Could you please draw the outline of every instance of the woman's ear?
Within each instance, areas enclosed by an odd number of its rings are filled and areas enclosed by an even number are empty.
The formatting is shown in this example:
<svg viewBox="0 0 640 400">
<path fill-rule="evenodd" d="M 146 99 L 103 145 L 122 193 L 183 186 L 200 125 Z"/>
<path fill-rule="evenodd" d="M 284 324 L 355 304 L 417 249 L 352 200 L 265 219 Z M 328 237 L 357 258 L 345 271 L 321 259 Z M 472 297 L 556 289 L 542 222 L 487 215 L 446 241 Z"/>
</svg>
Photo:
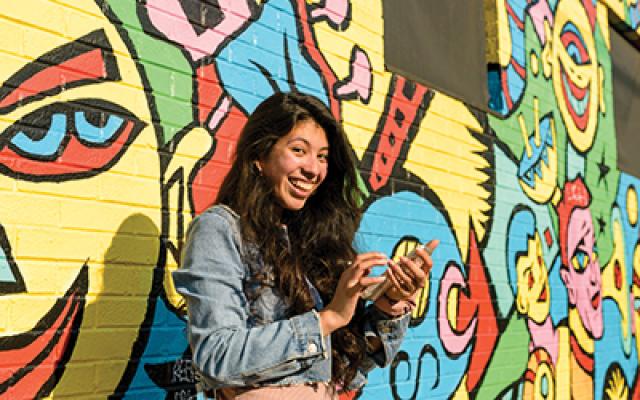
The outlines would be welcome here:
<svg viewBox="0 0 640 400">
<path fill-rule="evenodd" d="M 262 168 L 262 163 L 260 160 L 256 160 L 252 163 L 254 163 L 254 166 L 258 175 L 262 175 L 263 167 Z"/>
</svg>

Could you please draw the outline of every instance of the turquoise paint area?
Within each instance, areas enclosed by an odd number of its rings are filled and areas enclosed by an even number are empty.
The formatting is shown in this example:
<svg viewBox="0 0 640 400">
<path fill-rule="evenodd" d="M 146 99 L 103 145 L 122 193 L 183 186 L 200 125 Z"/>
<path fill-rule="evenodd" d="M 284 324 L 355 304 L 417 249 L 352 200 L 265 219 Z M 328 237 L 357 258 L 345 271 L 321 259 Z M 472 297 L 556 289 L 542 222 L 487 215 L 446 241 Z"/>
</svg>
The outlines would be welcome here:
<svg viewBox="0 0 640 400">
<path fill-rule="evenodd" d="M 416 398 L 437 398 L 446 397 L 455 391 L 468 366 L 471 347 L 455 358 L 447 354 L 440 339 L 437 335 L 438 329 L 437 321 L 438 287 L 446 266 L 451 263 L 462 265 L 462 261 L 454 234 L 451 230 L 443 213 L 429 201 L 411 192 L 400 192 L 376 201 L 367 209 L 356 239 L 356 244 L 359 251 L 379 251 L 391 255 L 396 244 L 405 236 L 413 236 L 423 243 L 436 238 L 440 240 L 440 244 L 433 254 L 434 264 L 431 273 L 431 288 L 429 294 L 429 303 L 425 320 L 419 325 L 410 329 L 407 336 L 400 349 L 410 355 L 409 362 L 400 363 L 396 371 L 395 389 L 400 398 L 410 398 L 414 390 Z M 369 383 L 365 388 L 360 399 L 374 400 L 393 399 L 393 393 L 389 388 L 390 368 L 381 369 L 377 368 L 369 374 Z M 418 359 L 425 347 L 431 350 Z M 374 272 L 380 274 L 385 269 L 381 267 Z M 416 392 L 416 380 L 421 383 Z"/>
<path fill-rule="evenodd" d="M 559 251 L 557 236 L 549 209 L 546 205 L 534 203 L 524 192 L 518 181 L 518 165 L 508 157 L 501 147 L 495 145 L 494 149 L 496 170 L 495 203 L 493 210 L 492 223 L 487 244 L 483 251 L 484 258 L 491 276 L 491 281 L 497 284 L 502 283 L 506 284 L 510 283 L 509 270 L 510 265 L 516 265 L 508 259 L 509 230 L 510 224 L 515 211 L 523 207 L 531 211 L 531 222 L 535 227 L 543 243 L 543 257 L 546 265 L 550 270 L 549 274 L 551 279 L 553 266 Z M 514 293 L 503 290 L 496 301 L 500 315 L 505 316 L 509 314 L 514 302 Z M 522 225 L 511 229 L 520 229 L 522 234 L 528 229 L 529 234 L 534 231 Z M 550 235 L 550 244 L 546 243 L 545 236 Z M 552 304 L 556 301 L 552 296 Z M 556 296 L 563 296 L 559 292 Z"/>
<path fill-rule="evenodd" d="M 287 0 L 273 0 L 266 3 L 258 19 L 236 38 L 222 49 L 216 60 L 221 82 L 227 91 L 247 113 L 251 113 L 262 100 L 277 91 L 291 91 L 294 87 L 298 91 L 316 95 L 328 106 L 329 102 L 322 78 L 301 50 L 302 39 L 299 35 L 296 16 L 291 2 Z"/>
<path fill-rule="evenodd" d="M 4 251 L 0 247 L 0 283 L 16 283 L 16 278 L 13 273 Z"/>
</svg>

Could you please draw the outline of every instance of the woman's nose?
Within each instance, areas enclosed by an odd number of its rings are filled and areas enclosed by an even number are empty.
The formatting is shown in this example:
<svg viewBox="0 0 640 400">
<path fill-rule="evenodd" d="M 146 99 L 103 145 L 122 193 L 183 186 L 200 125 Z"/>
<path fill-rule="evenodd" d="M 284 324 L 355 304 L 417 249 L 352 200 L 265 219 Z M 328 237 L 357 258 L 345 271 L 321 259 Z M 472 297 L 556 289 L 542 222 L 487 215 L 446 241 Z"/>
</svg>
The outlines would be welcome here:
<svg viewBox="0 0 640 400">
<path fill-rule="evenodd" d="M 320 163 L 318 159 L 317 158 L 310 155 L 310 156 L 306 157 L 305 161 L 302 166 L 302 169 L 303 173 L 309 177 L 314 177 L 318 175 L 320 170 Z"/>
</svg>

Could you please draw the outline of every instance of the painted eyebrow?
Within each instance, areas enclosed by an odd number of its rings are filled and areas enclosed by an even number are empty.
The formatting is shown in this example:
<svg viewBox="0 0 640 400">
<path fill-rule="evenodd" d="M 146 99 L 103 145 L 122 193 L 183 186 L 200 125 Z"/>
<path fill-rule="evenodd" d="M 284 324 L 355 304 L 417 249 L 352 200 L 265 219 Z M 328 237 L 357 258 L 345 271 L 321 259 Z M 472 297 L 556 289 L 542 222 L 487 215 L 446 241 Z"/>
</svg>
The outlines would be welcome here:
<svg viewBox="0 0 640 400">
<path fill-rule="evenodd" d="M 287 142 L 287 144 L 292 144 L 290 143 L 300 140 L 298 141 L 303 141 L 307 146 L 311 146 L 310 142 L 306 139 L 301 137 L 294 137 Z M 329 146 L 324 146 L 326 147 L 323 147 L 319 150 L 329 150 Z"/>
<path fill-rule="evenodd" d="M 64 89 L 105 81 L 116 81 L 121 79 L 117 63 L 104 29 L 99 29 L 73 41 L 52 50 L 27 64 L 8 79 L 0 89 L 0 114 L 5 114 L 12 111 L 18 107 L 46 97 L 58 94 Z"/>
</svg>

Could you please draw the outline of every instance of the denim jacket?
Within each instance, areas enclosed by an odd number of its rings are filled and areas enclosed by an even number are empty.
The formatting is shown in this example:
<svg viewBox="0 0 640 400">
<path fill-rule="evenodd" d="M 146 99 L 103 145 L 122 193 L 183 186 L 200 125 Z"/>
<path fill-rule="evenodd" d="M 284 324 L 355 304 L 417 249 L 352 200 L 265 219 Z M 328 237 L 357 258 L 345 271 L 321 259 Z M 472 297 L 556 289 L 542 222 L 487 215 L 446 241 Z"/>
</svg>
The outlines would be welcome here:
<svg viewBox="0 0 640 400">
<path fill-rule="evenodd" d="M 288 316 L 286 303 L 274 287 L 269 285 L 256 285 L 255 275 L 265 268 L 255 248 L 243 242 L 240 233 L 238 216 L 228 207 L 218 205 L 210 208 L 193 220 L 189 227 L 180 269 L 173 273 L 176 289 L 186 300 L 188 308 L 188 334 L 194 362 L 206 389 L 295 384 L 331 381 L 331 336 L 322 337 L 318 312 L 314 310 L 293 316 Z M 392 319 L 371 304 L 366 308 L 363 329 L 365 336 L 378 336 L 382 343 L 382 349 L 375 354 L 368 354 L 365 363 L 348 389 L 356 389 L 365 384 L 367 373 L 376 366 L 385 366 L 394 358 L 408 327 L 409 315 Z"/>
</svg>

